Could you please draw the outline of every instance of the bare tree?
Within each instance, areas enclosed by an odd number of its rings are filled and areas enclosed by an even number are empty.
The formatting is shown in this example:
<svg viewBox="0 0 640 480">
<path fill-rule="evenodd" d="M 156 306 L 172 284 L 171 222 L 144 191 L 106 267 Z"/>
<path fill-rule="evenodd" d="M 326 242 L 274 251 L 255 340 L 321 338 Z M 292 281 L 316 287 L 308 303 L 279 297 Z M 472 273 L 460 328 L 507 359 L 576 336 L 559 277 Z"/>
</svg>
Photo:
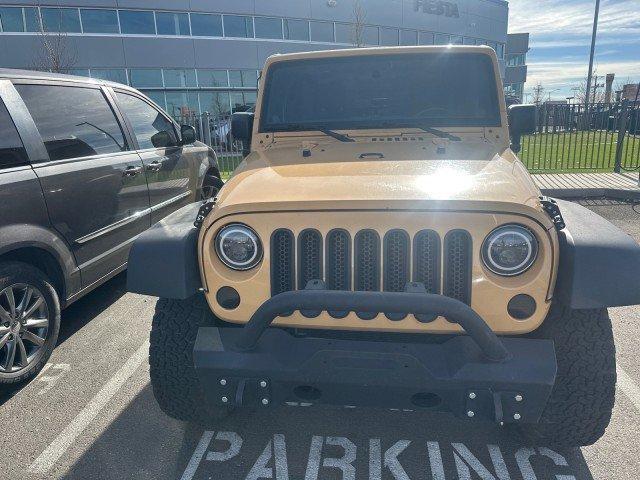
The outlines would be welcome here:
<svg viewBox="0 0 640 480">
<path fill-rule="evenodd" d="M 537 105 L 540 105 L 544 100 L 544 95 L 545 89 L 541 83 L 538 83 L 533 89 L 532 98 L 533 96 L 533 103 Z"/>
<path fill-rule="evenodd" d="M 592 84 L 588 102 L 586 97 L 587 85 L 587 77 L 575 86 L 576 98 L 577 103 L 581 104 L 590 103 L 603 103 L 605 100 L 605 94 L 604 83 L 599 83 L 603 77 L 599 77 L 596 70 L 594 71 Z"/>
<path fill-rule="evenodd" d="M 39 44 L 34 53 L 33 63 L 32 67 L 34 70 L 49 71 L 56 73 L 68 73 L 76 65 L 78 54 L 77 49 L 69 42 L 68 33 L 59 31 L 47 31 L 42 23 L 43 22 L 39 22 L 38 40 Z M 57 30 L 62 30 L 62 13 L 60 13 Z"/>
<path fill-rule="evenodd" d="M 366 20 L 366 12 L 360 0 L 353 0 L 352 21 L 353 21 L 351 38 L 353 46 L 360 48 L 365 46 L 365 37 L 364 32 Z"/>
</svg>

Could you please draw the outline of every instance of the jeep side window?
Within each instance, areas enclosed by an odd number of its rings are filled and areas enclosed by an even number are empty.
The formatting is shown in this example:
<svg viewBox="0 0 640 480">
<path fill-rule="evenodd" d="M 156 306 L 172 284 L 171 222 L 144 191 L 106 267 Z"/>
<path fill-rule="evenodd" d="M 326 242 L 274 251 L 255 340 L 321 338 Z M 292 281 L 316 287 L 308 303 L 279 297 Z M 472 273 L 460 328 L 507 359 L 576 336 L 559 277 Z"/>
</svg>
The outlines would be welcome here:
<svg viewBox="0 0 640 480">
<path fill-rule="evenodd" d="M 0 98 L 0 169 L 5 168 L 28 164 L 29 161 L 25 149 L 14 124 L 2 100 Z"/>
<path fill-rule="evenodd" d="M 118 102 L 122 110 L 129 120 L 139 145 L 139 149 L 162 148 L 177 146 L 178 142 L 177 135 L 173 123 L 166 118 L 163 114 L 146 102 L 139 98 L 128 94 L 116 92 Z"/>
<path fill-rule="evenodd" d="M 49 154 L 50 160 L 59 160 L 109 154 L 128 150 L 122 131 L 114 114 L 101 91 L 94 88 L 89 88 L 49 85 L 36 85 L 18 84 L 16 87 L 31 114 Z"/>
</svg>

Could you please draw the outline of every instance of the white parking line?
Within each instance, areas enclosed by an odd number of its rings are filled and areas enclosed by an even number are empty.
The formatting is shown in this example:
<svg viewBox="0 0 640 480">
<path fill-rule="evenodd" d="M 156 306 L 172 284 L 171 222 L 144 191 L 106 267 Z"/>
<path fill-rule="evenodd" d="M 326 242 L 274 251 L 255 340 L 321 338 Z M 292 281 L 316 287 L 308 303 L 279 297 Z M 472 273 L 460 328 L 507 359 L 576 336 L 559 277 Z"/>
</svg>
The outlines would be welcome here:
<svg viewBox="0 0 640 480">
<path fill-rule="evenodd" d="M 214 433 L 213 431 L 205 431 L 202 436 L 180 480 L 191 480 L 195 474 L 196 471 L 213 437 Z"/>
<path fill-rule="evenodd" d="M 618 366 L 617 369 L 617 384 L 618 386 L 632 402 L 638 411 L 640 411 L 640 388 L 632 379 L 622 368 Z"/>
<path fill-rule="evenodd" d="M 47 473 L 94 419 L 102 409 L 143 362 L 148 356 L 149 342 L 145 341 L 142 345 L 111 378 L 104 386 L 53 441 L 49 445 L 28 468 L 29 471 L 37 473 Z"/>
</svg>

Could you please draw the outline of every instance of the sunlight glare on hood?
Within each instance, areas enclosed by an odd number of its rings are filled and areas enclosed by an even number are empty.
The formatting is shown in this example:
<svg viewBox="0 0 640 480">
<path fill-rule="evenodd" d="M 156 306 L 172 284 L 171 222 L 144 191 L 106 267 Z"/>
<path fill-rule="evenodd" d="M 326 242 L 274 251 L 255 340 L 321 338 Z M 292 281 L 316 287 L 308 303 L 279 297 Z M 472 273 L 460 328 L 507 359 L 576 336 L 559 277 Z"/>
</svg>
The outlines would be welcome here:
<svg viewBox="0 0 640 480">
<path fill-rule="evenodd" d="M 428 193 L 434 197 L 448 197 L 467 190 L 473 185 L 473 179 L 470 173 L 447 167 L 438 169 L 438 170 L 432 174 L 417 177 L 415 185 L 423 191 Z"/>
</svg>

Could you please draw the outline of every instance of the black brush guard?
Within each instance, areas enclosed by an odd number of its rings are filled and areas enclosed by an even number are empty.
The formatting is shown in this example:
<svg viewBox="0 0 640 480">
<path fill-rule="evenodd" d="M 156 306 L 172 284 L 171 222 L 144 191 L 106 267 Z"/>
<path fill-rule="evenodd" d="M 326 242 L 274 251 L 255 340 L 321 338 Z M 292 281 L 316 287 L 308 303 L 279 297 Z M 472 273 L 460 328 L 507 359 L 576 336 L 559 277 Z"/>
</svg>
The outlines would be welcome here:
<svg viewBox="0 0 640 480">
<path fill-rule="evenodd" d="M 515 338 L 498 338 L 481 317 L 467 305 L 457 300 L 439 295 L 410 293 L 305 290 L 277 294 L 259 307 L 244 328 L 200 327 L 194 350 L 194 363 L 203 386 L 211 401 L 221 406 L 303 404 L 321 404 L 409 409 L 425 408 L 451 411 L 459 417 L 488 419 L 499 422 L 537 422 L 549 397 L 556 376 L 556 362 L 553 342 L 546 340 Z M 437 315 L 459 324 L 467 334 L 452 337 L 440 343 L 423 343 L 418 333 L 414 343 L 333 339 L 314 337 L 297 337 L 282 329 L 268 328 L 276 317 L 293 312 L 337 311 Z"/>
</svg>

